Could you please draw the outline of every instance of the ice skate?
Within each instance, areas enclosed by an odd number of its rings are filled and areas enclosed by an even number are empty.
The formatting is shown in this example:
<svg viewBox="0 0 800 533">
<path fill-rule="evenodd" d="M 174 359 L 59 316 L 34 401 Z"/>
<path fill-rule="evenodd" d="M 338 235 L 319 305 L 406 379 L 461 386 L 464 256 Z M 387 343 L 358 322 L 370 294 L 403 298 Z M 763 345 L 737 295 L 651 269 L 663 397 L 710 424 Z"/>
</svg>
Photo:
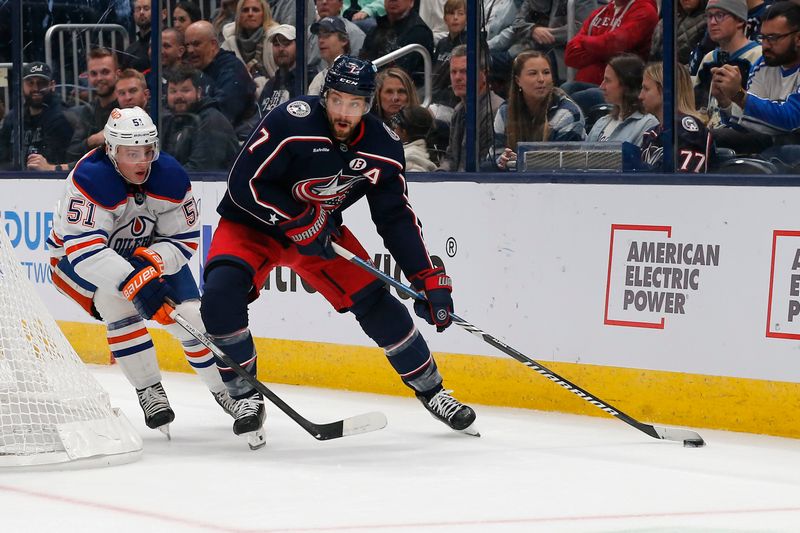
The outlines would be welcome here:
<svg viewBox="0 0 800 533">
<path fill-rule="evenodd" d="M 148 387 L 136 391 L 140 405 L 144 413 L 145 421 L 146 425 L 152 429 L 158 429 L 170 439 L 169 425 L 175 418 L 174 412 L 171 408 L 166 394 L 160 382 Z"/>
<path fill-rule="evenodd" d="M 418 394 L 417 397 L 431 414 L 435 418 L 439 420 L 455 430 L 469 435 L 479 437 L 480 435 L 474 425 L 476 415 L 473 409 L 461 403 L 450 395 L 451 391 L 442 389 L 428 401 L 424 396 Z"/>
<path fill-rule="evenodd" d="M 265 418 L 265 411 L 263 399 L 261 394 L 257 392 L 253 392 L 249 397 L 243 398 L 236 401 L 236 414 L 233 426 L 234 434 L 246 437 L 249 446 L 251 450 L 258 450 L 266 444 L 264 431 L 262 426 Z"/>
<path fill-rule="evenodd" d="M 227 389 L 225 389 L 219 392 L 212 392 L 214 399 L 219 406 L 229 415 L 236 420 L 237 414 L 236 412 L 237 408 L 237 401 L 232 398 L 229 393 Z"/>
</svg>

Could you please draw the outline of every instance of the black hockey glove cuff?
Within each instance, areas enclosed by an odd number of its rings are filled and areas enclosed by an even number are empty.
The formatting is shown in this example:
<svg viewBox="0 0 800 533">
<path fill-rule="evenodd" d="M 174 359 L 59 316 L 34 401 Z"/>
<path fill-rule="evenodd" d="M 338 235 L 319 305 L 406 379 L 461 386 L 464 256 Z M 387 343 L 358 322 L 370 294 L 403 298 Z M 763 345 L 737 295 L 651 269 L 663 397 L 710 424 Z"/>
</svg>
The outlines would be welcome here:
<svg viewBox="0 0 800 533">
<path fill-rule="evenodd" d="M 438 332 L 444 331 L 452 322 L 450 315 L 454 308 L 451 294 L 452 290 L 452 280 L 445 272 L 443 267 L 424 270 L 412 276 L 410 280 L 415 289 L 424 293 L 426 300 L 416 300 L 414 304 L 415 313 L 430 324 L 436 326 Z"/>
<path fill-rule="evenodd" d="M 324 209 L 314 204 L 308 204 L 307 208 L 296 217 L 278 224 L 288 238 L 295 243 L 300 253 L 307 256 L 319 256 L 329 260 L 338 257 L 331 245 L 332 239 L 339 236 L 339 232 L 334 222 Z"/>
</svg>

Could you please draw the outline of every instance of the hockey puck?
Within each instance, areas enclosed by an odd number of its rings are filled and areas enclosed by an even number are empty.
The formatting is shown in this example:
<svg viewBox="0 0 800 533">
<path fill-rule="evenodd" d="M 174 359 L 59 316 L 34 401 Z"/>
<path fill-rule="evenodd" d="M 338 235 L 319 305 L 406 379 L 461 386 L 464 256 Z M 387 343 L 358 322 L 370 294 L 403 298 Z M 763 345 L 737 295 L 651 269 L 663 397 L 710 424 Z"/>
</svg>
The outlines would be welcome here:
<svg viewBox="0 0 800 533">
<path fill-rule="evenodd" d="M 705 446 L 705 442 L 701 439 L 687 439 L 683 441 L 683 445 L 684 447 L 693 448 L 697 448 Z"/>
</svg>

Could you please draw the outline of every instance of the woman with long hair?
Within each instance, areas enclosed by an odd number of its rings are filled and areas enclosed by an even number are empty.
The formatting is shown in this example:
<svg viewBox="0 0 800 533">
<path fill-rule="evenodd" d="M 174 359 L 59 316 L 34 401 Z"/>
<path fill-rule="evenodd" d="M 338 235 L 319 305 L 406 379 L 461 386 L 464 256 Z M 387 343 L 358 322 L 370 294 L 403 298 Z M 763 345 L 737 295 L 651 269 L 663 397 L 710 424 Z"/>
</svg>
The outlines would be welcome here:
<svg viewBox="0 0 800 533">
<path fill-rule="evenodd" d="M 172 17 L 173 27 L 182 34 L 183 34 L 189 25 L 202 19 L 202 15 L 199 6 L 194 2 L 190 0 L 180 0 L 174 7 Z"/>
<path fill-rule="evenodd" d="M 268 37 L 269 30 L 279 24 L 273 20 L 271 9 L 267 0 L 239 0 L 236 9 L 235 21 L 224 25 L 222 31 L 224 40 L 221 45 L 222 49 L 234 52 L 239 59 L 245 64 L 250 75 L 256 83 L 256 98 L 258 98 L 269 78 L 273 77 L 277 69 L 272 52 L 272 44 Z"/>
<path fill-rule="evenodd" d="M 404 69 L 397 67 L 391 67 L 379 72 L 376 77 L 376 96 L 372 111 L 387 124 L 391 126 L 391 118 L 408 105 L 420 105 L 415 85 L 412 79 Z"/>
<path fill-rule="evenodd" d="M 705 173 L 714 162 L 716 148 L 706 125 L 708 119 L 695 109 L 694 90 L 688 68 L 682 64 L 676 64 L 674 75 L 676 81 L 675 104 L 675 127 L 678 133 L 677 159 L 676 172 Z M 663 63 L 657 62 L 648 64 L 644 72 L 642 86 L 639 97 L 645 111 L 657 117 L 659 124 L 645 133 L 642 145 L 642 160 L 646 167 L 653 170 L 662 170 L 663 164 Z"/>
<path fill-rule="evenodd" d="M 652 115 L 645 113 L 639 98 L 645 65 L 639 56 L 632 54 L 622 54 L 611 59 L 605 69 L 603 82 L 600 87 L 603 92 L 606 101 L 614 106 L 611 113 L 597 120 L 589 133 L 587 140 L 592 142 L 613 141 L 629 142 L 641 146 L 644 133 L 658 125 L 658 120 Z"/>
<path fill-rule="evenodd" d="M 512 78 L 508 101 L 499 108 L 494 121 L 495 140 L 493 153 L 490 157 L 502 171 L 509 168 L 509 163 L 516 160 L 516 147 L 519 142 L 566 141 L 583 141 L 586 136 L 584 118 L 579 107 L 560 89 L 554 86 L 553 69 L 547 56 L 540 51 L 530 50 L 519 53 L 512 64 Z"/>
</svg>

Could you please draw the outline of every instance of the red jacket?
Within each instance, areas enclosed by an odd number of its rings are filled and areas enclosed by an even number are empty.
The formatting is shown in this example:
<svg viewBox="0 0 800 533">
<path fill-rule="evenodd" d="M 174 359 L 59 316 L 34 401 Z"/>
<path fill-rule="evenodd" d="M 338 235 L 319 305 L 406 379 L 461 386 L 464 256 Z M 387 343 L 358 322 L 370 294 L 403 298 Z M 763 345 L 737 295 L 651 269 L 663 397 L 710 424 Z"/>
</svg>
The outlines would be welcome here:
<svg viewBox="0 0 800 533">
<path fill-rule="evenodd" d="M 654 0 L 630 0 L 615 16 L 616 2 L 612 2 L 597 9 L 585 20 L 578 34 L 568 42 L 565 52 L 565 63 L 569 66 L 578 69 L 575 80 L 599 85 L 603 80 L 605 66 L 612 57 L 624 52 L 632 52 L 647 60 L 650 51 L 652 35 L 658 21 L 658 11 Z"/>
</svg>

